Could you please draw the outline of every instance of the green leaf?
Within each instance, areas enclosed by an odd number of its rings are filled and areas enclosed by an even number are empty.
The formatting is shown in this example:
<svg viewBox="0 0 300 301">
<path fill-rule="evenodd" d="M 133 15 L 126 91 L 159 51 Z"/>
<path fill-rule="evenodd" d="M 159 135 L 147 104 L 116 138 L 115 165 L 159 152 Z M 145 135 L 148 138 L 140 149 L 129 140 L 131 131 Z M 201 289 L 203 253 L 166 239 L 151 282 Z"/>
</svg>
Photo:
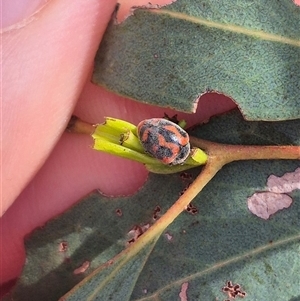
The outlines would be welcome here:
<svg viewBox="0 0 300 301">
<path fill-rule="evenodd" d="M 79 282 L 85 280 L 61 300 L 123 300 L 179 300 L 179 295 L 183 285 L 187 284 L 187 292 L 188 300 L 224 300 L 229 298 L 221 291 L 227 281 L 238 283 L 247 294 L 247 301 L 264 300 L 288 301 L 300 299 L 299 277 L 300 273 L 299 251 L 300 241 L 300 190 L 294 190 L 290 195 L 293 200 L 292 206 L 277 213 L 268 220 L 261 219 L 251 213 L 247 208 L 247 198 L 255 192 L 265 190 L 268 176 L 272 174 L 280 176 L 299 167 L 299 160 L 265 160 L 255 161 L 234 162 L 224 167 L 196 198 L 192 204 L 199 212 L 193 215 L 184 211 L 156 240 L 148 241 L 139 250 L 134 243 L 122 253 L 131 238 L 127 235 L 134 225 L 142 226 L 154 223 L 153 215 L 162 216 L 201 170 L 197 168 L 189 173 L 166 175 L 158 175 L 150 174 L 147 183 L 137 194 L 129 197 L 109 198 L 94 192 L 64 214 L 48 223 L 45 227 L 36 231 L 26 242 L 27 259 L 22 276 L 13 292 L 3 300 L 26 301 L 44 300 L 48 301 L 57 300 Z M 214 118 L 210 122 L 193 130 L 190 134 L 204 139 L 235 144 L 300 144 L 299 130 L 300 120 L 273 123 L 267 122 L 245 122 L 237 110 Z M 73 274 L 87 260 L 91 265 L 83 274 Z M 65 253 L 59 251 L 62 241 L 66 247 Z"/>
<path fill-rule="evenodd" d="M 119 26 L 111 22 L 102 41 L 96 57 L 93 81 L 120 95 L 155 105 L 174 108 L 180 111 L 195 112 L 200 95 L 209 91 L 217 91 L 230 97 L 236 102 L 246 119 L 251 120 L 282 120 L 300 118 L 300 61 L 300 9 L 291 0 L 273 1 L 242 1 L 232 0 L 228 1 L 211 0 L 207 1 L 191 0 L 179 0 L 173 4 L 158 10 L 140 9 Z"/>
</svg>

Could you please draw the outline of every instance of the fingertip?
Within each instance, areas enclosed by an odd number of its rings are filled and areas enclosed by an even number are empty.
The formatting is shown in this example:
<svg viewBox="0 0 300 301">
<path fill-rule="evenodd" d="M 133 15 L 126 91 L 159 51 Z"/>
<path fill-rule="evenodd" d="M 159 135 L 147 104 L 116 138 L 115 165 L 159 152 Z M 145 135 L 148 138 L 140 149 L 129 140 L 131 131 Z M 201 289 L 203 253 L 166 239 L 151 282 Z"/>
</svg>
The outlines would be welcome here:
<svg viewBox="0 0 300 301">
<path fill-rule="evenodd" d="M 2 85 L 3 105 L 2 109 L 3 117 L 3 163 L 2 168 L 3 176 L 3 197 L 2 212 L 3 214 L 43 164 L 63 132 L 89 74 L 98 46 L 115 6 L 114 1 L 84 0 L 65 1 L 57 0 L 49 2 L 29 20 L 21 24 L 17 24 L 2 33 L 3 49 L 3 81 Z"/>
</svg>

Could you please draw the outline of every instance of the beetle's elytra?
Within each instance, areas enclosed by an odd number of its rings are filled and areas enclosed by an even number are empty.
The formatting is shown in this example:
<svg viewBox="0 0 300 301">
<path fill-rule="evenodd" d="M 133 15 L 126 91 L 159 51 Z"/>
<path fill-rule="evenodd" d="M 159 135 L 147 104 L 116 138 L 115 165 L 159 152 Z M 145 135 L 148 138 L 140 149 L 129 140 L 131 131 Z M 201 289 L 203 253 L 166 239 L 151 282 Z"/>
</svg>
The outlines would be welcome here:
<svg viewBox="0 0 300 301">
<path fill-rule="evenodd" d="M 190 148 L 189 137 L 188 133 L 176 124 L 168 120 L 161 118 L 154 118 L 152 119 L 147 119 L 142 121 L 138 124 L 137 129 L 138 137 L 145 151 L 163 163 L 166 164 L 176 165 L 184 162 L 188 156 L 190 152 Z"/>
</svg>

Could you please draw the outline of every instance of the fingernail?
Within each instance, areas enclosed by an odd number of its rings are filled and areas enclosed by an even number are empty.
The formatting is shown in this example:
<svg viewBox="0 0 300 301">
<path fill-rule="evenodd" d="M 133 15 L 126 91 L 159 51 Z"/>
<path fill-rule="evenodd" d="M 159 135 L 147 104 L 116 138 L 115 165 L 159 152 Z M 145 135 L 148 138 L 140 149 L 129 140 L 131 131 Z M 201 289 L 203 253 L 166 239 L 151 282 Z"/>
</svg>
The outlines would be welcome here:
<svg viewBox="0 0 300 301">
<path fill-rule="evenodd" d="M 2 22 L 1 27 L 4 28 L 12 25 L 21 21 L 25 19 L 31 15 L 41 7 L 45 5 L 48 1 L 46 0 L 11 0 L 7 1 L 3 1 L 2 4 Z"/>
</svg>

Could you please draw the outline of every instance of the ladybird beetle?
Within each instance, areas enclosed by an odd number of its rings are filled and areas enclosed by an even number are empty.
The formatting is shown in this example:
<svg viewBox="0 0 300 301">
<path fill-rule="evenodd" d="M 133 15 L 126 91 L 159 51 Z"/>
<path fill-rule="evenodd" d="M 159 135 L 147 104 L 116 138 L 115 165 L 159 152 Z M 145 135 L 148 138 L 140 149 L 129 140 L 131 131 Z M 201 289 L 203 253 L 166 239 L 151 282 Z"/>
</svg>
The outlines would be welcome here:
<svg viewBox="0 0 300 301">
<path fill-rule="evenodd" d="M 165 164 L 177 165 L 183 163 L 189 155 L 190 151 L 189 135 L 179 126 L 173 122 L 162 118 L 154 118 L 141 121 L 137 127 L 137 131 L 138 137 L 145 151 L 151 155 Z"/>
</svg>

